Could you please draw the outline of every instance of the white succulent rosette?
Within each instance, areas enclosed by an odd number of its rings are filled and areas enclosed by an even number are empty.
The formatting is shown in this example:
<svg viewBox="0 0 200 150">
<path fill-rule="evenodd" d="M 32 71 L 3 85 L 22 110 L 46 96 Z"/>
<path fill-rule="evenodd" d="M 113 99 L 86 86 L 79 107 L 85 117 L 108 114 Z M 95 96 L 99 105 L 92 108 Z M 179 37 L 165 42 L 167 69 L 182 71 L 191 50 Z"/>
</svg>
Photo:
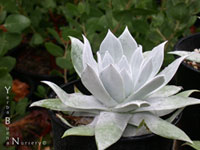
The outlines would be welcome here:
<svg viewBox="0 0 200 150">
<path fill-rule="evenodd" d="M 200 100 L 188 97 L 194 90 L 187 91 L 177 94 L 181 89 L 181 87 L 166 85 L 173 77 L 179 66 L 186 56 L 178 58 L 163 70 L 160 72 L 164 57 L 164 50 L 165 42 L 157 46 L 150 51 L 143 53 L 141 44 L 139 46 L 126 28 L 119 38 L 115 37 L 110 30 L 100 46 L 100 48 L 97 54 L 97 62 L 94 58 L 90 44 L 86 37 L 83 36 L 84 40 L 84 43 L 74 37 L 70 37 L 72 44 L 71 55 L 74 67 L 84 85 L 92 94 L 91 96 L 84 95 L 79 93 L 68 94 L 55 84 L 47 81 L 43 81 L 54 90 L 58 97 L 58 98 L 39 101 L 32 104 L 32 106 L 39 106 L 59 111 L 76 112 L 72 114 L 82 116 L 86 115 L 93 116 L 94 120 L 90 124 L 83 126 L 72 127 L 65 132 L 63 137 L 71 135 L 91 136 L 95 136 L 98 149 L 102 150 L 107 148 L 119 140 L 123 136 L 135 136 L 145 134 L 151 132 L 166 138 L 175 139 L 192 142 L 188 136 L 181 130 L 169 122 L 172 122 L 176 116 L 184 107 L 189 105 L 200 104 Z M 166 115 L 176 110 L 178 110 L 171 117 L 166 120 L 159 118 Z"/>
</svg>

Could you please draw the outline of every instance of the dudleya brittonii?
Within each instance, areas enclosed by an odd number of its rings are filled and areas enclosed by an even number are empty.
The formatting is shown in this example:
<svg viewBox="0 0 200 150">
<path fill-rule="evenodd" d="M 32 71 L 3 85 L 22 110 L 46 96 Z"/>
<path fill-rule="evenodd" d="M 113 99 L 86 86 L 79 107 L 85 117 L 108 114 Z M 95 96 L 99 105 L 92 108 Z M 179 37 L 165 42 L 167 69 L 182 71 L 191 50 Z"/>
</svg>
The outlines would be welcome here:
<svg viewBox="0 0 200 150">
<path fill-rule="evenodd" d="M 163 62 L 164 56 L 164 48 L 165 42 L 157 46 L 151 51 L 142 53 L 142 46 L 138 45 L 134 39 L 126 28 L 119 38 L 115 37 L 110 30 L 101 44 L 98 52 L 97 53 L 97 61 L 94 59 L 89 41 L 83 36 L 84 40 L 84 44 L 79 40 L 71 36 L 72 47 L 71 54 L 74 67 L 86 88 L 93 94 L 90 96 L 84 95 L 80 93 L 68 94 L 52 82 L 44 81 L 47 84 L 57 93 L 58 98 L 39 101 L 32 104 L 32 106 L 39 106 L 59 111 L 76 112 L 72 115 L 86 116 L 84 115 L 94 116 L 94 120 L 90 124 L 83 126 L 73 127 L 67 130 L 64 134 L 64 136 L 74 135 L 91 136 L 95 136 L 98 149 L 101 150 L 105 149 L 116 142 L 123 136 L 127 137 L 145 134 L 152 132 L 163 137 L 191 142 L 189 138 L 182 130 L 171 124 L 175 117 L 184 107 L 189 105 L 200 104 L 198 99 L 188 97 L 194 90 L 178 93 L 181 89 L 181 87 L 166 85 L 173 77 L 179 66 L 186 56 L 181 57 L 170 64 L 170 65 L 160 72 L 159 71 Z M 166 115 L 176 110 L 178 110 L 171 117 L 166 120 L 159 118 Z M 147 126 L 150 131 L 149 132 L 146 128 Z"/>
</svg>

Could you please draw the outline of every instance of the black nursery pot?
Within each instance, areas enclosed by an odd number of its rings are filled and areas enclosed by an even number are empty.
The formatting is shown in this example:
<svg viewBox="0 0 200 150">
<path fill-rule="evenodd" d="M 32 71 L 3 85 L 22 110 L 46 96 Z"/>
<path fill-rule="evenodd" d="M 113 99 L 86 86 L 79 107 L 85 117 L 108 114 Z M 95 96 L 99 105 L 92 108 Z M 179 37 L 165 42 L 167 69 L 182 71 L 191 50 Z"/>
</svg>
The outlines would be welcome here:
<svg viewBox="0 0 200 150">
<path fill-rule="evenodd" d="M 200 140 L 200 129 L 199 131 L 200 123 L 200 106 L 198 105 L 194 105 L 196 106 L 190 106 L 184 109 L 181 121 L 180 122 L 180 128 L 182 128 L 192 140 Z M 177 72 L 177 84 L 178 86 L 182 86 L 184 90 L 187 90 L 196 89 L 200 90 L 200 70 L 195 69 L 191 66 L 183 62 L 182 62 Z M 197 33 L 181 39 L 177 42 L 177 43 L 174 48 L 174 50 L 192 51 L 196 48 L 200 48 L 200 33 Z M 184 146 L 179 149 L 181 150 L 191 150 L 193 149 L 187 146 Z M 200 94 L 196 92 L 197 93 L 193 93 L 191 96 L 196 98 L 200 98 Z M 182 144 L 181 142 L 180 146 Z"/>
<path fill-rule="evenodd" d="M 78 136 L 71 136 L 63 138 L 61 138 L 65 131 L 70 128 L 60 121 L 60 119 L 56 117 L 56 115 L 54 111 L 49 111 L 50 116 L 52 125 L 53 135 L 54 150 L 97 150 L 95 139 L 94 137 Z M 133 137 L 122 137 L 119 141 L 107 149 L 109 150 L 172 150 L 173 140 L 166 139 L 156 135 L 152 134 L 148 134 L 148 135 Z M 68 83 L 61 87 L 68 93 L 73 93 L 74 91 L 74 85 L 84 94 L 90 95 L 90 94 L 87 89 L 83 86 L 80 80 L 76 80 L 76 81 Z M 49 97 L 55 97 L 55 93 L 52 92 Z M 177 119 L 176 124 L 178 121 Z"/>
</svg>

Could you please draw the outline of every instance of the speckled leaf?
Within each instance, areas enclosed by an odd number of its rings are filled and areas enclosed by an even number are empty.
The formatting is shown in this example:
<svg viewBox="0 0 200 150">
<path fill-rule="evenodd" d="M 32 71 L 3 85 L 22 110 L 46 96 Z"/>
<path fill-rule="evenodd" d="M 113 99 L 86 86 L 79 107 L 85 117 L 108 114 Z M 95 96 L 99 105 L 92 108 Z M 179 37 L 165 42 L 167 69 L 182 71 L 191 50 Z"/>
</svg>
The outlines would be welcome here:
<svg viewBox="0 0 200 150">
<path fill-rule="evenodd" d="M 83 52 L 83 43 L 79 40 L 73 37 L 70 37 L 71 41 L 71 57 L 73 65 L 78 75 L 81 76 L 81 74 L 83 70 L 82 54 Z"/>
<path fill-rule="evenodd" d="M 96 125 L 95 132 L 95 137 L 98 149 L 99 150 L 103 150 L 107 148 L 116 142 L 120 139 L 127 125 L 128 121 L 130 117 L 130 115 L 128 114 L 124 114 L 109 112 L 101 112 L 99 118 L 99 119 Z"/>
</svg>

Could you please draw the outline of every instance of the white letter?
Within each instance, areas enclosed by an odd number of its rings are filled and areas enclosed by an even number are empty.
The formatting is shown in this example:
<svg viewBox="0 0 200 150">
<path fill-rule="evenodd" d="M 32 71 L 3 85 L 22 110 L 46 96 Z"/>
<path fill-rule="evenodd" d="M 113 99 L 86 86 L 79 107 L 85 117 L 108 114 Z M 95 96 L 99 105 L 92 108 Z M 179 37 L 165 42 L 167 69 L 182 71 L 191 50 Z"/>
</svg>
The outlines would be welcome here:
<svg viewBox="0 0 200 150">
<path fill-rule="evenodd" d="M 8 87 L 5 86 L 5 87 L 7 94 L 8 94 L 11 87 L 10 86 Z"/>
</svg>

